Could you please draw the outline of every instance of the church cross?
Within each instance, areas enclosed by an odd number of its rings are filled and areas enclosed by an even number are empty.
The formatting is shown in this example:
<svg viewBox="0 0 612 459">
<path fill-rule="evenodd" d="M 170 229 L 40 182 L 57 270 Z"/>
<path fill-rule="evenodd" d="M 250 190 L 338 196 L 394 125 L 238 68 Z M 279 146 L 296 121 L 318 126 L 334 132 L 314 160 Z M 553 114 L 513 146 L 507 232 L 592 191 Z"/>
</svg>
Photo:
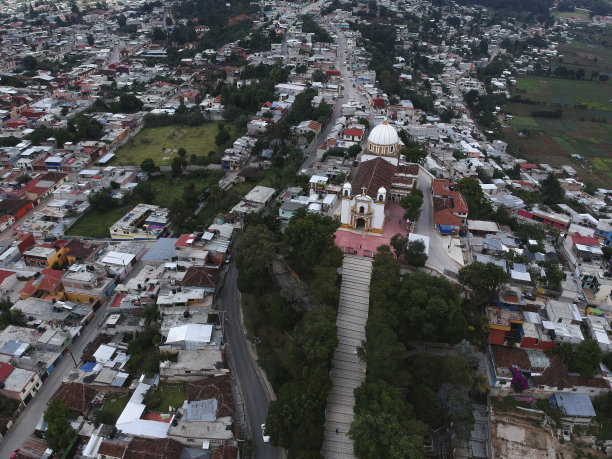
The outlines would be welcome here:
<svg viewBox="0 0 612 459">
<path fill-rule="evenodd" d="M 367 188 L 364 186 L 362 188 L 362 195 L 363 195 L 365 196 Z"/>
</svg>

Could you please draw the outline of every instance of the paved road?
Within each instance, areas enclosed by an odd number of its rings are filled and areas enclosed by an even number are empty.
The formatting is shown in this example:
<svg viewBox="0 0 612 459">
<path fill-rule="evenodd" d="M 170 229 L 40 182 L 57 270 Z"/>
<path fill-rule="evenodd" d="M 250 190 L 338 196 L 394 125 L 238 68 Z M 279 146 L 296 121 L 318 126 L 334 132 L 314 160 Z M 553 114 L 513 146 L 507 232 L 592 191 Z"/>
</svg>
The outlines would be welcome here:
<svg viewBox="0 0 612 459">
<path fill-rule="evenodd" d="M 236 282 L 238 271 L 232 261 L 229 266 L 223 286 L 218 298 L 219 309 L 224 312 L 224 333 L 225 339 L 229 346 L 230 358 L 233 363 L 237 379 L 242 390 L 243 400 L 246 405 L 254 444 L 254 457 L 258 459 L 281 458 L 281 450 L 263 442 L 260 425 L 265 423 L 268 406 L 268 399 L 265 391 L 258 377 L 248 350 L 244 335 L 240 323 L 237 286 Z"/>
<path fill-rule="evenodd" d="M 341 79 L 340 84 L 344 86 L 343 97 L 337 101 L 330 119 L 326 126 L 319 135 L 313 142 L 306 153 L 307 157 L 302 166 L 302 170 L 310 167 L 317 157 L 318 148 L 324 143 L 332 130 L 336 121 L 342 114 L 342 105 L 351 100 L 357 100 L 363 97 L 353 85 L 351 72 L 347 63 L 346 47 L 346 38 L 344 34 L 340 29 L 336 29 L 337 41 L 338 43 L 336 65 L 341 72 Z"/>
<path fill-rule="evenodd" d="M 21 447 L 33 433 L 36 425 L 44 413 L 47 404 L 51 397 L 57 390 L 61 384 L 63 378 L 68 372 L 74 368 L 74 362 L 67 354 L 63 359 L 55 368 L 52 374 L 46 379 L 37 395 L 32 400 L 4 438 L 0 444 L 0 458 L 8 458 L 15 449 Z M 80 360 L 84 347 L 98 335 L 99 327 L 106 315 L 108 304 L 98 310 L 95 316 L 83 333 L 72 347 L 72 352 L 77 362 Z"/>
<path fill-rule="evenodd" d="M 419 219 L 416 223 L 414 231 L 416 233 L 429 236 L 430 240 L 429 256 L 427 262 L 427 266 L 436 268 L 443 272 L 445 268 L 456 273 L 460 267 L 455 261 L 450 258 L 447 251 L 450 237 L 442 237 L 434 227 L 433 220 L 433 202 L 431 194 L 431 176 L 420 167 L 418 184 L 419 188 L 423 193 L 424 199 Z"/>
</svg>

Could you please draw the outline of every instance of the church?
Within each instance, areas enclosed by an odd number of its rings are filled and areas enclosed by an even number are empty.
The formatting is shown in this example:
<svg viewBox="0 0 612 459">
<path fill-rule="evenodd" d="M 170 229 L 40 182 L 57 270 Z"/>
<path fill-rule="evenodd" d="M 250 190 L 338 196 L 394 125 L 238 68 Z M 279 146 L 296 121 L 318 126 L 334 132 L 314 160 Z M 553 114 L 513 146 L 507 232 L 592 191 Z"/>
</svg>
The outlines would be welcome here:
<svg viewBox="0 0 612 459">
<path fill-rule="evenodd" d="M 382 234 L 388 213 L 386 208 L 389 202 L 398 201 L 404 196 L 410 193 L 416 185 L 419 169 L 418 164 L 405 164 L 400 161 L 400 150 L 402 143 L 394 127 L 385 120 L 373 129 L 369 135 L 366 148 L 361 157 L 361 162 L 355 177 L 352 183 L 345 183 L 342 190 L 340 219 L 342 228 L 346 229 L 363 231 L 369 233 Z"/>
</svg>

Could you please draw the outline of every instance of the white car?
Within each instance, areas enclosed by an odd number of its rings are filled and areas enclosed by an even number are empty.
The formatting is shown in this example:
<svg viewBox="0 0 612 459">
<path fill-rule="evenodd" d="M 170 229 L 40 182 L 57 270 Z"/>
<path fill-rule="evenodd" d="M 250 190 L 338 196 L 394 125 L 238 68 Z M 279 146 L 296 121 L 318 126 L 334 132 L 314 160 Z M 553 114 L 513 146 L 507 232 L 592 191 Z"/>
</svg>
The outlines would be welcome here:
<svg viewBox="0 0 612 459">
<path fill-rule="evenodd" d="M 267 443 L 270 441 L 270 437 L 265 434 L 265 424 L 262 424 L 261 426 L 262 438 L 265 443 Z"/>
</svg>

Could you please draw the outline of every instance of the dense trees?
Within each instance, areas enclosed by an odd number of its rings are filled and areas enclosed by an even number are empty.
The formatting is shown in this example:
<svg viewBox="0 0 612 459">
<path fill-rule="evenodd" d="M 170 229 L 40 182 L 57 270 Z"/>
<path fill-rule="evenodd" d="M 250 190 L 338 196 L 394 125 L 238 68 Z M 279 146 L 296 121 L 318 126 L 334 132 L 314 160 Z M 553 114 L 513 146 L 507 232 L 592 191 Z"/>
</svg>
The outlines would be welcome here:
<svg viewBox="0 0 612 459">
<path fill-rule="evenodd" d="M 331 379 L 329 373 L 332 355 L 337 344 L 337 334 L 335 322 L 335 310 L 330 307 L 320 307 L 307 313 L 294 329 L 288 356 L 288 367 L 294 379 L 290 382 L 283 385 L 278 392 L 277 400 L 270 403 L 266 420 L 266 432 L 271 438 L 271 443 L 288 448 L 291 457 L 317 457 L 321 448 L 323 437 L 324 411 L 328 394 L 331 387 Z"/>
<path fill-rule="evenodd" d="M 478 180 L 473 177 L 464 177 L 456 184 L 467 201 L 470 218 L 475 219 L 485 218 L 492 211 L 491 206 L 487 200 Z"/>
<path fill-rule="evenodd" d="M 320 255 L 325 251 L 331 249 L 334 244 L 334 234 L 339 225 L 338 221 L 330 217 L 322 216 L 317 213 L 307 213 L 305 209 L 300 208 L 290 222 L 284 233 L 284 240 L 291 248 L 290 252 L 292 256 L 300 260 L 306 266 L 313 267 L 319 260 Z"/>
<path fill-rule="evenodd" d="M 236 263 L 239 271 L 238 282 L 238 286 L 241 291 L 250 292 L 260 291 L 265 288 L 265 283 L 262 284 L 261 279 L 268 278 L 268 273 L 269 265 L 276 256 L 275 252 L 279 244 L 275 236 L 268 228 L 263 225 L 253 225 L 246 228 L 240 238 L 238 244 L 236 258 Z"/>
<path fill-rule="evenodd" d="M 422 437 L 427 431 L 427 425 L 413 418 L 412 407 L 405 400 L 400 390 L 382 380 L 369 383 L 365 383 L 355 390 L 355 419 L 348 434 L 354 441 L 355 452 L 357 457 L 370 459 L 409 457 L 413 458 L 424 457 Z"/>
<path fill-rule="evenodd" d="M 471 288 L 473 293 L 474 299 L 478 301 L 483 301 L 492 299 L 500 285 L 509 280 L 509 275 L 500 267 L 492 263 L 483 264 L 479 262 L 475 262 L 463 267 L 459 271 L 459 280 Z"/>
<path fill-rule="evenodd" d="M 370 310 L 366 330 L 366 341 L 358 350 L 358 356 L 367 363 L 367 381 L 356 390 L 355 419 L 349 433 L 355 444 L 356 455 L 360 458 L 399 457 L 424 457 L 423 436 L 430 426 L 453 423 L 457 432 L 463 435 L 471 430 L 472 420 L 469 391 L 474 382 L 473 369 L 477 361 L 467 359 L 462 353 L 442 357 L 418 352 L 410 357 L 413 342 L 419 340 L 456 342 L 464 335 L 466 327 L 457 293 L 448 281 L 420 272 L 401 276 L 400 267 L 388 248 L 381 248 L 375 257 L 370 290 Z"/>
</svg>

